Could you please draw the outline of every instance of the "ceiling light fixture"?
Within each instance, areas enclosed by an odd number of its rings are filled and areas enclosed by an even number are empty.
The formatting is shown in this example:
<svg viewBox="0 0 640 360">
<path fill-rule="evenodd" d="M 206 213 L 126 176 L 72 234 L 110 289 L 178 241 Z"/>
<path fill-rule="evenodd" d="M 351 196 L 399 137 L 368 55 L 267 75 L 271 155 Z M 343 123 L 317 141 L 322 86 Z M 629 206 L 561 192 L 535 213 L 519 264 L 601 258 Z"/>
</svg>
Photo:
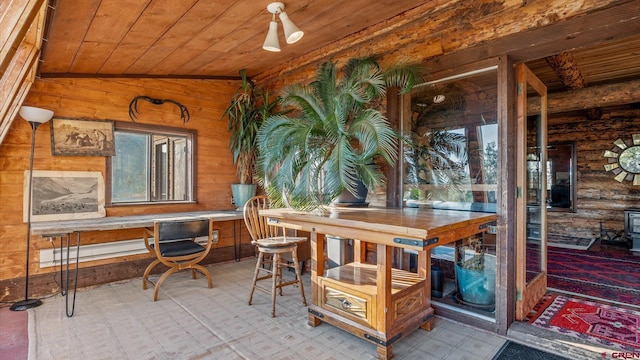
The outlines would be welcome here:
<svg viewBox="0 0 640 360">
<path fill-rule="evenodd" d="M 269 30 L 266 38 L 263 44 L 263 49 L 274 52 L 280 52 L 280 48 L 277 31 L 278 26 L 276 20 L 276 14 L 278 14 L 281 21 L 282 22 L 285 35 L 285 39 L 288 44 L 292 44 L 298 41 L 303 37 L 304 33 L 292 22 L 287 14 L 284 10 L 285 6 L 282 2 L 273 2 L 268 5 L 267 9 L 272 15 L 272 19 L 269 25 Z"/>
</svg>

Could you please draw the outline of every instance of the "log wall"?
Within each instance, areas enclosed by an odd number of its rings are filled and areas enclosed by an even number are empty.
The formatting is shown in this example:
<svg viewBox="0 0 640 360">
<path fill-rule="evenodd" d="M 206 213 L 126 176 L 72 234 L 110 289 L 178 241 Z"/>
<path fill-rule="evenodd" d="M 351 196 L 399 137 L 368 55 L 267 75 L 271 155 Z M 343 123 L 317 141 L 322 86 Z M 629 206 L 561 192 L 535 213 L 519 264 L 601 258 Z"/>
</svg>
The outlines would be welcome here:
<svg viewBox="0 0 640 360">
<path fill-rule="evenodd" d="M 598 120 L 588 120 L 586 113 L 572 116 L 562 115 L 550 117 L 548 125 L 548 142 L 575 141 L 577 161 L 577 187 L 576 212 L 548 212 L 548 233 L 560 234 L 590 238 L 597 238 L 600 233 L 600 221 L 605 229 L 624 230 L 624 209 L 640 206 L 640 186 L 635 186 L 629 181 L 619 182 L 614 179 L 614 174 L 603 169 L 607 161 L 603 156 L 604 151 L 615 148 L 614 141 L 618 139 L 629 140 L 633 134 L 640 134 L 640 109 L 630 106 L 604 109 L 602 118 Z"/>
<path fill-rule="evenodd" d="M 202 210 L 223 210 L 232 209 L 230 184 L 238 181 L 228 146 L 227 122 L 222 116 L 230 98 L 238 85 L 238 81 L 163 79 L 97 79 L 66 78 L 62 79 L 40 79 L 35 82 L 24 104 L 53 110 L 55 117 L 106 119 L 129 122 L 128 105 L 134 97 L 140 95 L 163 99 L 173 99 L 187 106 L 191 116 L 188 124 L 183 124 L 178 108 L 174 104 L 155 105 L 142 101 L 138 103 L 139 116 L 135 122 L 197 130 L 197 202 L 192 204 L 107 207 L 107 216 Z M 31 128 L 22 118 L 16 118 L 0 147 L 0 192 L 2 199 L 0 203 L 0 302 L 22 297 L 25 272 L 26 235 L 27 224 L 23 222 L 23 174 L 29 167 Z M 49 123 L 37 128 L 34 164 L 34 170 L 81 171 L 105 171 L 105 158 L 92 156 L 52 156 Z M 149 255 L 136 255 L 125 257 L 82 263 L 81 268 L 98 275 L 87 277 L 85 285 L 141 276 Z M 52 283 L 54 268 L 39 268 L 39 249 L 50 249 L 54 244 L 38 236 L 31 236 L 30 271 L 31 290 L 37 295 L 57 290 Z M 209 261 L 233 259 L 234 222 L 220 223 L 220 239 Z M 132 230 L 82 233 L 82 245 L 141 238 L 142 229 Z M 245 232 L 242 238 L 246 244 L 250 236 Z M 105 267 L 103 272 L 95 268 Z M 220 258 L 222 253 L 229 256 Z M 251 252 L 248 246 L 245 252 Z"/>
</svg>

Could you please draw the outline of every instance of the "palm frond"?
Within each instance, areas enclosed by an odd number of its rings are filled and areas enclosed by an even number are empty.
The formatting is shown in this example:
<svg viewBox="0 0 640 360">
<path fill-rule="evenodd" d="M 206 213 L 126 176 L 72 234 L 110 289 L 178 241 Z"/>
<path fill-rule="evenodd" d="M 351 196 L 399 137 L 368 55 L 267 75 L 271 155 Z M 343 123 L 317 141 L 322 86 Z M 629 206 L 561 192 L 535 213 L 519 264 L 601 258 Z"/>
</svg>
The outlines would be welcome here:
<svg viewBox="0 0 640 360">
<path fill-rule="evenodd" d="M 352 124 L 350 130 L 354 137 L 358 139 L 362 150 L 362 157 L 365 159 L 371 159 L 377 155 L 381 155 L 388 163 L 392 164 L 397 160 L 398 144 L 396 133 L 391 128 L 389 123 L 385 117 L 379 112 L 371 109 L 367 109 L 354 119 Z"/>
<path fill-rule="evenodd" d="M 389 87 L 397 87 L 402 95 L 409 92 L 413 89 L 415 85 L 422 83 L 424 81 L 422 69 L 416 66 L 406 65 L 408 66 L 395 67 L 388 70 L 384 75 L 385 84 Z"/>
</svg>

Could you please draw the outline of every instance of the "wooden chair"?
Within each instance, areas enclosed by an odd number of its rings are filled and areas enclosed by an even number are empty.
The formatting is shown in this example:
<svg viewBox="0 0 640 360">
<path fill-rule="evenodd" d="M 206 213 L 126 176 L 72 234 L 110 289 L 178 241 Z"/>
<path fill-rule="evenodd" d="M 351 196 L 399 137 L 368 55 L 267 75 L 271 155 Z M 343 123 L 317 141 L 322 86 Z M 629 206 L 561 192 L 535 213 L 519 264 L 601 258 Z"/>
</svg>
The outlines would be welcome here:
<svg viewBox="0 0 640 360">
<path fill-rule="evenodd" d="M 284 230 L 276 226 L 267 223 L 267 218 L 259 215 L 259 210 L 269 208 L 267 196 L 254 196 L 244 205 L 244 220 L 252 239 L 252 244 L 257 246 L 258 256 L 248 304 L 251 305 L 255 289 L 271 294 L 272 300 L 271 316 L 275 318 L 276 291 L 282 296 L 282 288 L 289 285 L 298 285 L 303 304 L 307 305 L 302 282 L 299 262 L 297 254 L 298 243 L 307 241 L 307 237 L 298 237 L 286 236 Z M 282 268 L 295 268 L 296 279 L 284 282 L 282 276 Z M 270 289 L 258 286 L 258 280 L 272 279 Z M 286 261 L 281 255 L 290 254 L 291 262 Z"/>
<path fill-rule="evenodd" d="M 204 266 L 197 264 L 205 258 L 212 247 L 213 219 L 206 220 L 168 221 L 156 221 L 153 228 L 145 228 L 144 233 L 144 243 L 150 254 L 156 258 L 146 269 L 143 276 L 143 289 L 147 289 L 148 276 L 154 267 L 161 263 L 170 268 L 161 275 L 156 285 L 153 300 L 157 300 L 160 287 L 163 282 L 169 275 L 182 270 L 191 270 L 193 279 L 196 279 L 196 270 L 207 276 L 208 287 L 212 289 L 212 278 L 210 273 Z M 201 245 L 195 241 L 196 237 L 207 237 L 206 247 Z"/>
</svg>

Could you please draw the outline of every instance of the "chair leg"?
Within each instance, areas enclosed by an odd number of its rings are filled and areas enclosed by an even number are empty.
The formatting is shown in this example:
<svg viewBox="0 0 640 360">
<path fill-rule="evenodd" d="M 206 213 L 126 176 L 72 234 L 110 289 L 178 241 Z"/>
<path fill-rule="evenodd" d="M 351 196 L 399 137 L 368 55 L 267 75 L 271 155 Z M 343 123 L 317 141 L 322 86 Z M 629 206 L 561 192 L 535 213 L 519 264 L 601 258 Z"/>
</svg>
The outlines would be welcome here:
<svg viewBox="0 0 640 360">
<path fill-rule="evenodd" d="M 150 274 L 150 273 L 155 266 L 161 262 L 157 259 L 156 259 L 151 263 L 150 263 L 143 274 L 142 285 L 143 290 L 146 290 L 147 288 L 148 277 Z"/>
<path fill-rule="evenodd" d="M 168 276 L 180 270 L 177 268 L 171 268 L 165 272 L 159 279 L 156 285 L 155 286 L 154 296 L 153 301 L 157 301 L 158 296 L 160 287 L 161 285 Z"/>
<path fill-rule="evenodd" d="M 300 265 L 299 264 L 297 256 L 297 249 L 292 250 L 292 258 L 296 273 L 297 280 L 301 295 L 304 307 L 305 306 L 307 306 L 301 275 Z"/>
<path fill-rule="evenodd" d="M 278 282 L 277 286 L 278 288 L 278 292 L 280 296 L 283 296 L 282 284 L 283 280 L 282 270 L 284 266 L 285 267 L 280 254 L 278 254 L 277 272 Z"/>
<path fill-rule="evenodd" d="M 212 288 L 212 277 L 210 272 L 206 268 L 199 264 L 193 264 L 192 266 L 194 274 L 193 278 L 195 279 L 196 278 L 195 274 L 197 269 L 200 272 L 207 278 L 208 282 L 208 288 Z"/>
<path fill-rule="evenodd" d="M 248 305 L 251 305 L 252 299 L 255 289 L 257 280 L 261 266 L 263 261 L 264 255 L 262 251 L 259 251 L 258 258 L 256 265 L 250 294 L 249 298 Z"/>
<path fill-rule="evenodd" d="M 272 260 L 273 260 L 272 267 L 272 293 L 271 291 L 272 299 L 272 307 L 271 316 L 275 318 L 276 291 L 278 280 L 278 276 L 280 268 L 280 253 L 274 253 Z M 282 287 L 279 287 L 279 290 L 282 291 Z"/>
</svg>

